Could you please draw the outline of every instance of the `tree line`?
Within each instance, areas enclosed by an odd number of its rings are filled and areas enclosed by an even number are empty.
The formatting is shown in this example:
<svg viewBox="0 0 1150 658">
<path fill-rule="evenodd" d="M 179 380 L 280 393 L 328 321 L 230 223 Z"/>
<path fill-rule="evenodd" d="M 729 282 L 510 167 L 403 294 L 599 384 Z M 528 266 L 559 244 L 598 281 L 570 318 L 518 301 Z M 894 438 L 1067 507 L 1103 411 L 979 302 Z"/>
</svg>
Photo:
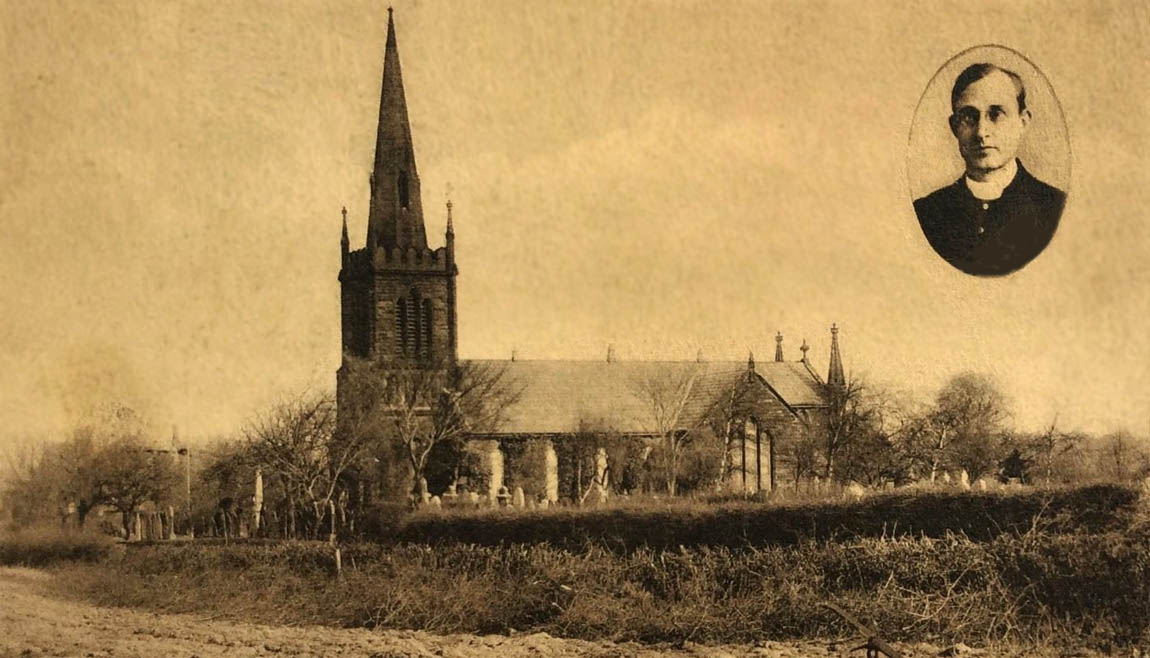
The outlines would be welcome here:
<svg viewBox="0 0 1150 658">
<path fill-rule="evenodd" d="M 396 373 L 365 361 L 345 364 L 339 395 L 311 392 L 288 397 L 252 417 L 237 434 L 188 451 L 157 440 L 145 419 L 125 405 L 107 404 L 92 413 L 62 438 L 7 453 L 0 504 L 10 525 L 28 525 L 50 521 L 86 525 L 94 511 L 108 529 L 129 537 L 134 513 L 145 507 L 178 507 L 177 530 L 201 535 L 229 535 L 241 529 L 252 535 L 310 538 L 365 532 L 381 501 L 406 501 L 425 486 L 435 494 L 462 480 L 482 489 L 489 474 L 468 446 L 469 437 L 494 432 L 522 392 L 497 365 L 463 362 Z M 1062 427 L 1056 417 L 1039 432 L 1013 430 L 1008 400 L 991 377 L 974 372 L 952 376 L 927 403 L 917 403 L 854 377 L 829 392 L 828 407 L 779 448 L 777 458 L 790 466 L 778 486 L 818 480 L 878 487 L 967 474 L 970 483 L 985 477 L 1033 483 L 1136 479 L 1150 476 L 1150 441 L 1122 430 L 1097 437 Z M 650 415 L 651 437 L 629 436 L 589 419 L 569 438 L 557 442 L 562 496 L 578 503 L 598 489 L 678 495 L 715 493 L 732 470 L 732 445 L 744 435 L 752 381 L 749 377 L 719 391 L 696 423 L 684 425 L 693 371 L 658 372 L 632 382 L 635 394 Z M 542 455 L 527 444 L 505 445 L 508 484 L 539 488 Z"/>
</svg>

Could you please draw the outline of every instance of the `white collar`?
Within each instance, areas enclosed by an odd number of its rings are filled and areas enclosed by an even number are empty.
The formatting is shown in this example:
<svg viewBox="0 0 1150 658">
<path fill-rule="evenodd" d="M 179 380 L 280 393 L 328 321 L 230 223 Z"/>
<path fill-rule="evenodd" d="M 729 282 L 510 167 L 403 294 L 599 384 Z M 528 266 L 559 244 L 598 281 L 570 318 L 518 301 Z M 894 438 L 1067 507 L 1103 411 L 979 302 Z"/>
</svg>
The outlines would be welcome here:
<svg viewBox="0 0 1150 658">
<path fill-rule="evenodd" d="M 993 200 L 1000 198 L 1004 189 L 1016 178 L 1018 169 L 1017 160 L 1013 159 L 1005 167 L 1009 172 L 1009 176 L 997 177 L 993 180 L 982 182 L 974 180 L 968 176 L 964 176 L 965 183 L 968 189 L 975 198 L 986 201 Z"/>
</svg>

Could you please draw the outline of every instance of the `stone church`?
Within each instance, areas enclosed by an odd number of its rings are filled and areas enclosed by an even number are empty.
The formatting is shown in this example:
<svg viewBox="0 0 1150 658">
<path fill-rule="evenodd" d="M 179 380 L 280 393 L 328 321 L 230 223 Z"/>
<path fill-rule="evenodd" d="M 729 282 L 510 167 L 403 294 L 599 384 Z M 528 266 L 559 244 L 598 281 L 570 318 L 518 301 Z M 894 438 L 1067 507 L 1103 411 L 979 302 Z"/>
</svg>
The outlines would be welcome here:
<svg viewBox="0 0 1150 658">
<path fill-rule="evenodd" d="M 559 474 L 564 443 L 589 427 L 610 428 L 610 435 L 656 444 L 661 433 L 650 405 L 635 382 L 663 379 L 678 382 L 683 395 L 672 420 L 675 432 L 710 432 L 710 439 L 725 449 L 725 486 L 730 490 L 749 493 L 768 491 L 802 476 L 789 447 L 818 433 L 827 411 L 830 387 L 845 385 L 836 328 L 831 328 L 830 365 L 825 382 L 812 368 L 804 339 L 799 360 L 785 360 L 782 335 L 777 335 L 773 361 L 708 361 L 630 362 L 615 359 L 610 349 L 605 359 L 597 361 L 519 360 L 473 362 L 500 367 L 522 392 L 495 430 L 470 437 L 469 449 L 486 461 L 485 496 L 505 491 L 508 455 L 523 452 L 513 448 L 530 441 L 541 453 L 537 490 L 530 494 L 553 502 L 560 497 Z M 375 153 L 371 181 L 365 247 L 353 250 L 349 243 L 346 210 L 343 219 L 340 274 L 343 365 L 337 378 L 339 389 L 345 388 L 345 373 L 349 357 L 401 372 L 457 360 L 456 276 L 455 239 L 450 201 L 443 247 L 430 248 L 425 231 L 418 170 L 404 92 L 394 22 L 389 12 Z M 621 475 L 609 461 L 606 447 L 595 449 L 592 477 L 604 496 Z M 739 410 L 723 430 L 706 421 L 709 413 L 739 389 Z"/>
</svg>

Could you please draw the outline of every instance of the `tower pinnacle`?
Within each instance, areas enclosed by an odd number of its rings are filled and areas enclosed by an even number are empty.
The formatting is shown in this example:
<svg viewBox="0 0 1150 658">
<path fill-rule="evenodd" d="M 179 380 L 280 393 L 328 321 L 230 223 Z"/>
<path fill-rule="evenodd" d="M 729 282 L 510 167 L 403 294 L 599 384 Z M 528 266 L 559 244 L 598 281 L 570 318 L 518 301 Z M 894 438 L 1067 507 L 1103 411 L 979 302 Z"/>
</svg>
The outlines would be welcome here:
<svg viewBox="0 0 1150 658">
<path fill-rule="evenodd" d="M 349 240 L 347 220 L 347 210 L 344 206 L 341 211 L 342 217 L 341 248 L 342 261 L 346 264 L 349 253 Z"/>
<path fill-rule="evenodd" d="M 837 325 L 832 324 L 831 331 L 832 336 L 830 361 L 827 380 L 828 387 L 845 387 L 845 380 L 838 341 L 838 330 Z"/>
<path fill-rule="evenodd" d="M 782 346 L 783 342 L 783 336 L 781 332 L 777 332 L 775 339 L 776 343 L 775 360 L 776 362 L 780 362 L 784 361 L 783 350 Z"/>
</svg>

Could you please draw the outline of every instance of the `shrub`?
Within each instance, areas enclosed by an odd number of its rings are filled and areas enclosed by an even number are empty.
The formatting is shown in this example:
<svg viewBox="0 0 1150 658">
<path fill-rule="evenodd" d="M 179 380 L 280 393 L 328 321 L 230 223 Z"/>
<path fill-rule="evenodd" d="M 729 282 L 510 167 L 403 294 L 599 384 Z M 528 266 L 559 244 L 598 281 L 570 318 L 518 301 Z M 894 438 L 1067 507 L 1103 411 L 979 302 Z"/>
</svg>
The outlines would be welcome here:
<svg viewBox="0 0 1150 658">
<path fill-rule="evenodd" d="M 546 546 L 406 545 L 354 544 L 343 547 L 343 578 L 333 578 L 332 547 L 319 543 L 141 546 L 108 567 L 78 569 L 59 582 L 77 586 L 101 604 L 142 605 L 157 610 L 185 612 L 208 611 L 250 621 L 414 629 L 443 633 L 540 632 L 591 639 L 725 643 L 835 636 L 855 633 L 819 604 L 834 601 L 896 641 L 942 640 L 979 644 L 1003 641 L 1131 646 L 1150 639 L 1150 532 L 1143 531 L 1064 535 L 1033 531 L 978 543 L 964 537 L 875 539 L 752 548 L 703 547 L 666 550 L 640 548 L 625 555 L 594 546 L 577 553 Z"/>
<path fill-rule="evenodd" d="M 429 544 L 456 543 L 491 546 L 515 543 L 544 544 L 576 550 L 592 544 L 626 552 L 640 548 L 794 546 L 806 541 L 849 540 L 879 537 L 944 537 L 953 533 L 983 542 L 1002 535 L 1018 535 L 1038 526 L 1057 532 L 1102 532 L 1126 526 L 1140 499 L 1136 489 L 1114 485 L 1098 485 L 1073 489 L 1029 489 L 986 492 L 946 490 L 886 493 L 855 502 L 839 501 L 811 504 L 781 504 L 729 503 L 715 506 L 673 505 L 658 507 L 555 508 L 546 510 L 491 509 L 467 513 L 411 515 L 382 540 Z"/>
<path fill-rule="evenodd" d="M 64 562 L 96 562 L 108 556 L 116 542 L 110 537 L 96 532 L 66 529 L 56 526 L 41 526 L 0 534 L 0 565 L 13 565 L 37 567 L 46 566 Z"/>
</svg>

